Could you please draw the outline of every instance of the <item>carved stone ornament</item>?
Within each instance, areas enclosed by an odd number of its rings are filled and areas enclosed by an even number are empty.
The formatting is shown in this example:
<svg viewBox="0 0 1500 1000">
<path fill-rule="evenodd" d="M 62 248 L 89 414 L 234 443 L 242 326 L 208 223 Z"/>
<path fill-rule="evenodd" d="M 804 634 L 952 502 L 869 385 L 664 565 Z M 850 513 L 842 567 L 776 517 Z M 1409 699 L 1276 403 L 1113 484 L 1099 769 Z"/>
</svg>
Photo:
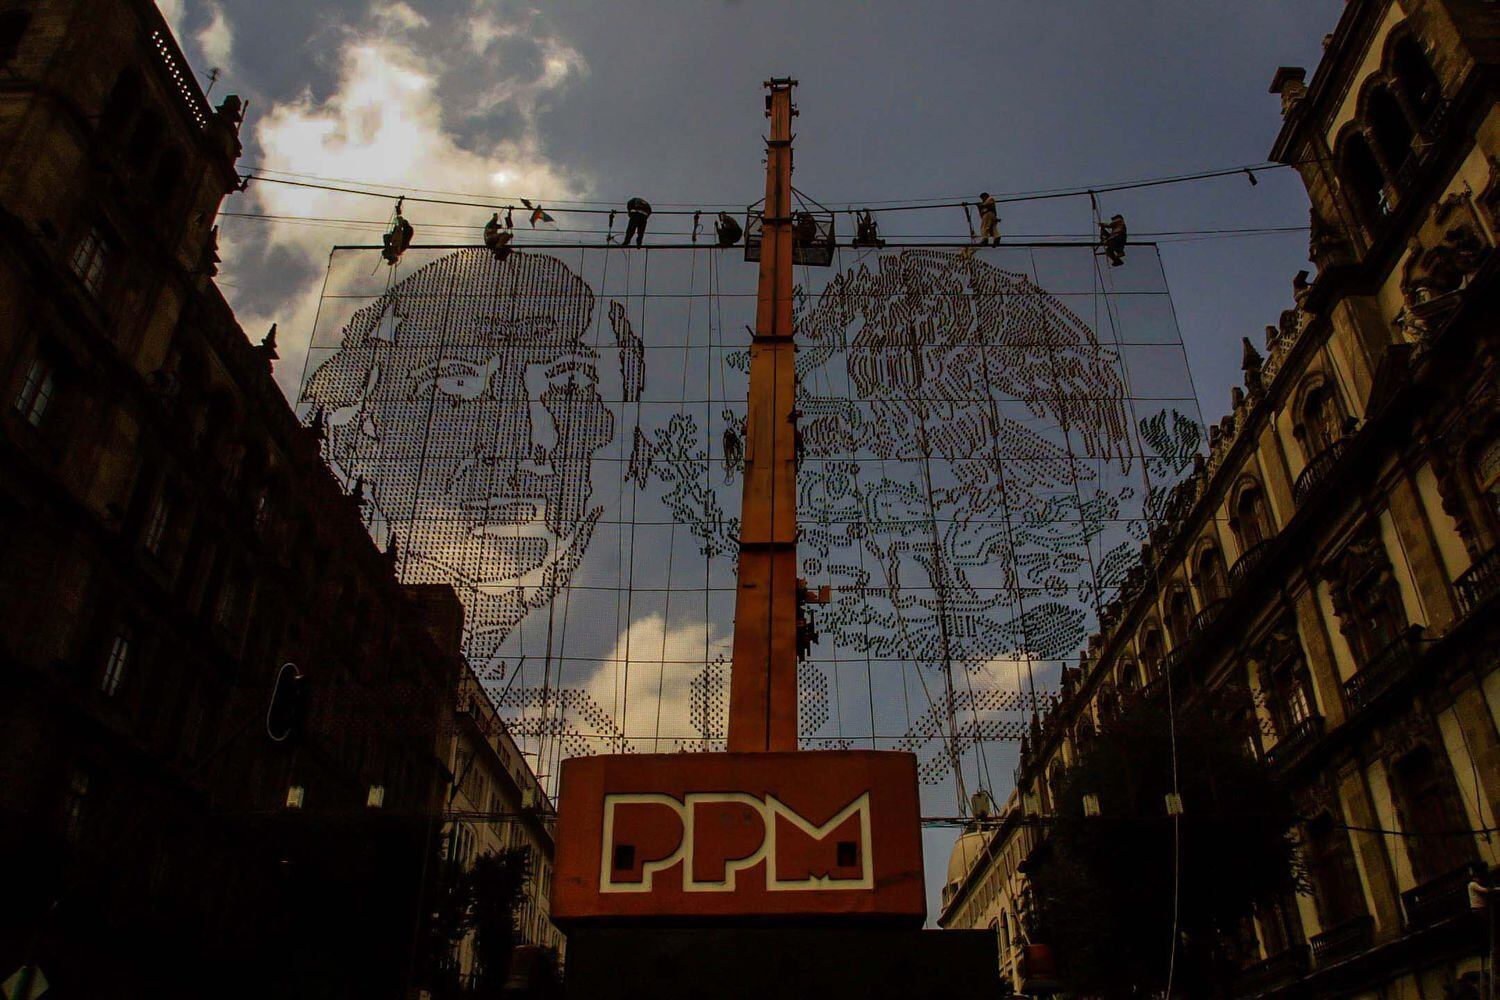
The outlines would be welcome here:
<svg viewBox="0 0 1500 1000">
<path fill-rule="evenodd" d="M 1351 263 L 1354 259 L 1354 249 L 1345 232 L 1327 222 L 1315 209 L 1310 209 L 1309 258 L 1321 272 L 1330 267 Z"/>
<path fill-rule="evenodd" d="M 1383 543 L 1373 532 L 1367 531 L 1351 541 L 1340 554 L 1331 561 L 1325 569 L 1325 578 L 1329 582 L 1333 608 L 1340 621 L 1341 631 L 1346 629 L 1350 613 L 1349 594 L 1373 575 L 1388 575 L 1392 568 Z"/>
</svg>

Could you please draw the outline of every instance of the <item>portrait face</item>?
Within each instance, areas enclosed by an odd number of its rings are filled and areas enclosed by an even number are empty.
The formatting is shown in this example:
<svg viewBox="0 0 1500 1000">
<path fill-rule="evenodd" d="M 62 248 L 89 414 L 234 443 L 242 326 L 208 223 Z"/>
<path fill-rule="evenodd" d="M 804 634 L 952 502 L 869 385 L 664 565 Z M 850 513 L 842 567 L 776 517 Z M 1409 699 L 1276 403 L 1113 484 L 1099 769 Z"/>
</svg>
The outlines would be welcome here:
<svg viewBox="0 0 1500 1000">
<path fill-rule="evenodd" d="M 330 460 L 348 480 L 361 479 L 376 513 L 396 539 L 406 583 L 450 582 L 466 604 L 466 651 L 481 666 L 529 611 L 546 605 L 562 588 L 582 557 L 602 510 L 591 501 L 593 456 L 613 438 L 614 419 L 600 392 L 598 354 L 588 343 L 595 302 L 591 289 L 559 259 L 516 252 L 500 262 L 484 250 L 462 250 L 434 261 L 400 281 L 349 320 L 339 350 L 309 377 L 302 398 L 328 412 Z"/>
<path fill-rule="evenodd" d="M 1117 358 L 1083 321 L 1024 274 L 1003 270 L 975 256 L 939 250 L 906 250 L 837 276 L 802 319 L 801 426 L 811 462 L 802 470 L 800 507 L 804 520 L 803 573 L 828 580 L 846 598 L 826 620 L 836 639 L 879 656 L 964 660 L 976 666 L 998 656 L 1070 654 L 1083 637 L 1090 551 L 1113 501 L 1100 472 L 1129 465 L 1129 424 Z M 847 370 L 819 376 L 818 367 L 843 359 Z M 848 385 L 843 395 L 820 395 L 820 386 Z"/>
</svg>

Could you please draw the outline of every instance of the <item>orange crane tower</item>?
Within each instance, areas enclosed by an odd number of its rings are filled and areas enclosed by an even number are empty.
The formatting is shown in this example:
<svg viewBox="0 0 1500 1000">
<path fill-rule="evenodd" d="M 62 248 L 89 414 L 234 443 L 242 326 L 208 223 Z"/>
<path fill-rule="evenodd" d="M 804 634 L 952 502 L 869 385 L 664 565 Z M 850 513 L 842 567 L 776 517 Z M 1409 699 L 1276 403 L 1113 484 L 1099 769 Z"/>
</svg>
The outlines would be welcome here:
<svg viewBox="0 0 1500 1000">
<path fill-rule="evenodd" d="M 785 78 L 768 81 L 767 112 L 770 122 L 756 322 L 751 349 L 743 483 L 743 495 L 728 729 L 728 751 L 796 750 L 798 737 L 796 524 L 795 357 L 792 322 L 793 233 L 791 200 L 793 89 L 797 81 Z"/>
</svg>

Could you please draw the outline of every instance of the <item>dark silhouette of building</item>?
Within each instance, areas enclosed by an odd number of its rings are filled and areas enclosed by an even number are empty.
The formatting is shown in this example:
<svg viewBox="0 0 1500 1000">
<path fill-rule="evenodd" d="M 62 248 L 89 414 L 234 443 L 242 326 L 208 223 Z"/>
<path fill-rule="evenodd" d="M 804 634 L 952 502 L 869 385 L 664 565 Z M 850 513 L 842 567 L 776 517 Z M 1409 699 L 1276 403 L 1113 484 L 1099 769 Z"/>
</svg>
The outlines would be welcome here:
<svg viewBox="0 0 1500 1000">
<path fill-rule="evenodd" d="M 1491 5 L 1447 0 L 1349 0 L 1310 83 L 1301 68 L 1281 68 L 1272 83 L 1285 119 L 1271 156 L 1300 173 L 1311 199 L 1311 257 L 1318 275 L 1293 279 L 1294 302 L 1258 348 L 1245 338 L 1243 375 L 1194 475 L 1177 489 L 1077 668 L 1066 672 L 1060 699 L 1022 745 L 1017 787 L 992 829 L 959 840 L 943 895 L 944 927 L 992 926 L 1002 941 L 1002 967 L 1026 993 L 1038 990 L 1036 921 L 1026 870 L 1044 842 L 1063 772 L 1092 731 L 1131 699 L 1156 697 L 1237 699 L 1246 751 L 1264 760 L 1297 801 L 1308 892 L 1263 903 L 1241 929 L 1236 996 L 1479 996 L 1487 961 L 1482 915 L 1471 913 L 1465 893 L 1471 866 L 1500 862 L 1500 659 L 1500 340 L 1495 327 L 1500 209 L 1500 14 Z"/>
<path fill-rule="evenodd" d="M 0 979 L 33 960 L 52 985 L 48 998 L 256 996 L 381 997 L 406 995 L 420 918 L 420 887 L 436 849 L 456 686 L 461 609 L 449 588 L 402 588 L 363 528 L 360 496 L 344 493 L 319 459 L 316 428 L 301 427 L 271 379 L 276 342 L 249 343 L 215 286 L 215 211 L 237 184 L 241 101 L 210 107 L 155 6 L 148 0 L 50 0 L 0 6 L 0 642 Z"/>
</svg>

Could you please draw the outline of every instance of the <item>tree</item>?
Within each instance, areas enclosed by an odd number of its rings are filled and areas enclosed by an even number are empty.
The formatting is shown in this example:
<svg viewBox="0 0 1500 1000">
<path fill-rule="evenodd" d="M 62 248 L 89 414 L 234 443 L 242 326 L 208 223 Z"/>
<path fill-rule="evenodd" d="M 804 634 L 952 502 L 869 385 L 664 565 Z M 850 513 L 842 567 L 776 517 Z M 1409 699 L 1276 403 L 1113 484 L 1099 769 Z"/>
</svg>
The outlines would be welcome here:
<svg viewBox="0 0 1500 1000">
<path fill-rule="evenodd" d="M 450 864 L 434 887 L 427 925 L 424 983 L 437 999 L 499 997 L 506 981 L 515 944 L 515 913 L 531 880 L 530 856 L 526 848 L 512 848 L 497 852 L 487 852 L 477 857 L 467 871 Z M 474 975 L 466 988 L 460 981 L 456 949 L 468 936 L 473 935 Z"/>
<path fill-rule="evenodd" d="M 1044 847 L 1030 876 L 1040 918 L 1033 939 L 1054 945 L 1065 989 L 1077 995 L 1122 998 L 1159 994 L 1167 988 L 1170 959 L 1173 995 L 1210 996 L 1232 976 L 1236 944 L 1256 904 L 1301 888 L 1303 881 L 1292 838 L 1296 816 L 1293 803 L 1263 763 L 1253 757 L 1228 714 L 1203 701 L 1177 710 L 1175 723 L 1161 699 L 1138 699 L 1079 747 L 1075 763 L 1060 775 Z M 1166 795 L 1174 789 L 1174 728 L 1176 781 L 1185 809 L 1177 821 L 1167 814 Z M 1098 816 L 1085 816 L 1084 795 L 1097 796 Z"/>
</svg>

